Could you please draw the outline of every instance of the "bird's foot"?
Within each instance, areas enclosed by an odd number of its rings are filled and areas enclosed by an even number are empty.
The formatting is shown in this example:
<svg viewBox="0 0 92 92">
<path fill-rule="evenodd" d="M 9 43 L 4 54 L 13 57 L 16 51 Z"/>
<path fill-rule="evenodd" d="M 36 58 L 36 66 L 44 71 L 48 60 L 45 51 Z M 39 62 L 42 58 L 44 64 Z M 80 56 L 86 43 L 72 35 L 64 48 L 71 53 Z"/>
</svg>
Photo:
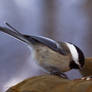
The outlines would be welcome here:
<svg viewBox="0 0 92 92">
<path fill-rule="evenodd" d="M 87 77 L 82 77 L 81 80 L 92 80 L 92 76 L 85 76 Z"/>
<path fill-rule="evenodd" d="M 51 65 L 48 69 L 50 73 L 50 74 L 55 75 L 61 77 L 65 79 L 69 79 L 68 78 L 66 74 L 63 73 L 65 72 L 61 72 L 57 67 L 52 66 Z"/>
<path fill-rule="evenodd" d="M 61 77 L 65 79 L 68 79 L 67 75 L 62 72 L 61 72 L 54 71 L 50 73 L 53 75 L 55 75 Z"/>
</svg>

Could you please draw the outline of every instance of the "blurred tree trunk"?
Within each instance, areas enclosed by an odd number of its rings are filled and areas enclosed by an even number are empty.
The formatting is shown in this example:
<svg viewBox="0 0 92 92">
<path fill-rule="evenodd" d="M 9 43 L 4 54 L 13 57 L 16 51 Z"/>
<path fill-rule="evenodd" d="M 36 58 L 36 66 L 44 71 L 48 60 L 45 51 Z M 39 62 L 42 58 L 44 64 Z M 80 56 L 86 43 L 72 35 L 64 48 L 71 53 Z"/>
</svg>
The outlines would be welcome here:
<svg viewBox="0 0 92 92">
<path fill-rule="evenodd" d="M 85 47 L 86 45 L 86 50 L 88 54 L 88 56 L 92 56 L 92 48 L 91 50 L 92 46 L 92 0 L 87 0 L 85 7 L 86 13 L 87 11 L 88 21 L 88 30 L 86 30 L 86 34 L 87 32 L 85 39 L 84 39 L 86 42 Z"/>
<path fill-rule="evenodd" d="M 55 29 L 56 17 L 56 3 L 55 2 L 57 1 L 53 0 L 45 0 L 44 3 L 44 13 L 43 11 L 44 15 L 44 21 L 43 28 L 44 26 L 43 31 L 44 29 L 43 34 L 43 35 L 51 38 L 55 38 L 55 34 L 56 28 Z"/>
</svg>

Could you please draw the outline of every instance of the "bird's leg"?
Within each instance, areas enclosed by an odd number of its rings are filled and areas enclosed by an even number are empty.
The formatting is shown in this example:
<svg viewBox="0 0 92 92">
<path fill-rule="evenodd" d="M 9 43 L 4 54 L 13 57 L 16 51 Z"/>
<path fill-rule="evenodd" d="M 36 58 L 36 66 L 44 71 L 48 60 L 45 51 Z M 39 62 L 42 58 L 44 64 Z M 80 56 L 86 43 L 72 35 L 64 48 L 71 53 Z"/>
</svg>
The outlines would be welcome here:
<svg viewBox="0 0 92 92">
<path fill-rule="evenodd" d="M 65 79 L 68 79 L 67 75 L 62 72 L 54 71 L 53 71 L 49 74 L 55 75 L 61 77 Z"/>
<path fill-rule="evenodd" d="M 55 75 L 61 77 L 65 79 L 68 79 L 67 75 L 60 71 L 58 71 L 60 70 L 55 67 L 50 67 L 51 69 L 50 74 Z"/>
</svg>

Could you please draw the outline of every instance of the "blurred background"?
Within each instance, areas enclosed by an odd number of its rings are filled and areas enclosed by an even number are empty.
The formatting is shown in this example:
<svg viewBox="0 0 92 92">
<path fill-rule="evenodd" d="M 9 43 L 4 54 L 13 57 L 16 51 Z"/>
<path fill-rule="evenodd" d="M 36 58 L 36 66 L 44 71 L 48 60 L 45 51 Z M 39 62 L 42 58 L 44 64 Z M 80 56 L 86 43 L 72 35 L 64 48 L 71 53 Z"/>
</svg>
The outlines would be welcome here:
<svg viewBox="0 0 92 92">
<path fill-rule="evenodd" d="M 82 49 L 86 57 L 91 57 L 92 55 L 92 48 L 91 50 L 92 44 L 92 0 L 0 0 L 0 25 L 4 25 L 5 27 L 4 23 L 5 21 L 9 23 L 16 28 L 19 32 L 31 35 L 40 35 L 52 38 L 52 39 L 60 41 L 67 41 L 75 44 Z M 35 65 L 33 63 L 31 57 L 31 53 L 27 47 L 27 46 L 15 39 L 8 35 L 1 32 L 0 33 L 0 92 L 4 92 L 6 89 L 15 84 L 29 77 L 31 77 L 39 74 L 43 74 L 43 72 L 38 70 L 40 69 Z M 74 77 L 72 72 L 72 76 L 70 72 L 70 76 Z M 80 77 L 80 75 L 77 75 L 77 77 Z"/>
</svg>

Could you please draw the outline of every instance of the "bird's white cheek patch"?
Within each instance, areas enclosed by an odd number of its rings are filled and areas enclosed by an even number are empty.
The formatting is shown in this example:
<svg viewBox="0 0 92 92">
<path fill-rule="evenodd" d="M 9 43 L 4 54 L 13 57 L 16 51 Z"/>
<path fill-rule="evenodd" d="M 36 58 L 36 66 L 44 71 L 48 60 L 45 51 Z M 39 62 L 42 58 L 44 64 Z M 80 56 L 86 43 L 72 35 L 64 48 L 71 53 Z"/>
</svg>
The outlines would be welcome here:
<svg viewBox="0 0 92 92">
<path fill-rule="evenodd" d="M 69 48 L 73 59 L 76 64 L 80 65 L 78 61 L 79 55 L 78 57 L 78 53 L 74 45 L 71 44 L 66 42 L 66 44 Z"/>
</svg>

